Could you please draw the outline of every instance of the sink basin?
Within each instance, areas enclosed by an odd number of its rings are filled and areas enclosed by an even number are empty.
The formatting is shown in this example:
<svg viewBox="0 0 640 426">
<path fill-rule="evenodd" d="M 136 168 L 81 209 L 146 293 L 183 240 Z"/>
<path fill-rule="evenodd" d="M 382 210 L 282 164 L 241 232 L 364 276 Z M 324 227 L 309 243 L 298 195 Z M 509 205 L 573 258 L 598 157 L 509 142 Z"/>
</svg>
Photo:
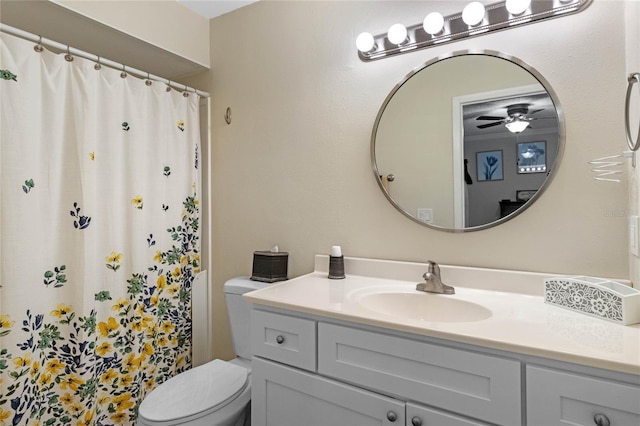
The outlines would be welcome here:
<svg viewBox="0 0 640 426">
<path fill-rule="evenodd" d="M 450 296 L 414 291 L 412 292 L 383 292 L 364 294 L 357 298 L 357 303 L 363 307 L 379 314 L 405 320 L 432 322 L 471 322 L 484 320 L 492 316 L 492 311 L 480 305 L 462 300 L 453 298 Z"/>
</svg>

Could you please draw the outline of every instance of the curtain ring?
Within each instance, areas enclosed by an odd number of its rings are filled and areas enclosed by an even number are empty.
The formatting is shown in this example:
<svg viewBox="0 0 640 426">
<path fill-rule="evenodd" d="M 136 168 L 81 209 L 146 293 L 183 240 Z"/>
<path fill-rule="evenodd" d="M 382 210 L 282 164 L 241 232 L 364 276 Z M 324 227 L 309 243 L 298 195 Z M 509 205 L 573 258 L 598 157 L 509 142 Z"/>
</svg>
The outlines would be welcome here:
<svg viewBox="0 0 640 426">
<path fill-rule="evenodd" d="M 37 44 L 34 46 L 34 50 L 39 53 L 41 53 L 44 49 L 41 43 L 42 43 L 42 36 L 39 36 L 39 40 Z"/>
<path fill-rule="evenodd" d="M 122 72 L 120 73 L 120 77 L 124 79 L 125 78 L 127 77 L 126 68 L 124 64 L 122 66 Z"/>
<path fill-rule="evenodd" d="M 188 97 L 189 95 L 188 91 L 188 87 L 186 85 L 184 86 L 183 97 Z"/>
<path fill-rule="evenodd" d="M 70 47 L 71 46 L 67 45 L 67 52 L 65 56 L 64 57 L 66 61 L 70 62 L 74 60 L 74 58 L 70 53 Z"/>
<path fill-rule="evenodd" d="M 150 75 L 148 71 L 147 74 L 147 78 L 145 82 L 145 83 L 147 86 L 151 86 L 152 85 L 152 81 L 150 79 Z"/>
<path fill-rule="evenodd" d="M 100 63 L 100 59 L 101 59 L 99 55 L 97 61 L 98 62 L 94 65 L 94 69 L 96 70 L 100 70 L 102 67 Z"/>
<path fill-rule="evenodd" d="M 166 91 L 169 92 L 172 90 L 171 85 L 171 80 L 168 80 L 167 87 L 166 86 Z"/>
</svg>

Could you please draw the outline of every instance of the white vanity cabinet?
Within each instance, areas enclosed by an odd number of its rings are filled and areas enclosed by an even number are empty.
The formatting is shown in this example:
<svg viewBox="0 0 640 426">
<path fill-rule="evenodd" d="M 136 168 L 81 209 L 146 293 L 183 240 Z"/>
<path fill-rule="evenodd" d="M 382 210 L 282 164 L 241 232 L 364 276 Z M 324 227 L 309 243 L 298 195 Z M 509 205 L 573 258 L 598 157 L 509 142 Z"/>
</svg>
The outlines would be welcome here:
<svg viewBox="0 0 640 426">
<path fill-rule="evenodd" d="M 257 308 L 252 313 L 252 346 L 254 353 L 252 377 L 252 421 L 254 426 L 354 426 L 361 425 L 450 426 L 515 425 L 544 426 L 562 425 L 625 426 L 640 425 L 640 387 L 635 382 L 638 376 L 624 375 L 626 383 L 609 379 L 603 369 L 593 376 L 560 369 L 562 364 L 547 360 L 540 365 L 533 365 L 534 358 L 495 350 L 483 352 L 481 348 L 440 341 L 381 328 L 360 325 L 285 311 L 271 312 Z"/>
</svg>

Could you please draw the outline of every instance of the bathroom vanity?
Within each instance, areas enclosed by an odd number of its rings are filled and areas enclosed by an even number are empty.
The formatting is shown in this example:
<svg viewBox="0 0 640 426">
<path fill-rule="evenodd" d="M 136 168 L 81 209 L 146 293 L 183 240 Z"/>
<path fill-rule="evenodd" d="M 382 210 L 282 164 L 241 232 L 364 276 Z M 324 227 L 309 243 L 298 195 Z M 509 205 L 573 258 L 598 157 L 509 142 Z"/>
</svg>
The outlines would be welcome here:
<svg viewBox="0 0 640 426">
<path fill-rule="evenodd" d="M 254 425 L 344 426 L 349 425 L 540 425 L 573 424 L 607 426 L 640 424 L 640 325 L 622 326 L 543 303 L 542 293 L 544 274 L 442 266 L 442 281 L 455 287 L 456 295 L 427 294 L 414 291 L 427 265 L 415 263 L 346 258 L 347 279 L 327 280 L 328 257 L 317 255 L 315 272 L 243 296 L 255 305 L 252 312 L 252 347 L 254 352 L 252 378 L 252 416 Z"/>
</svg>

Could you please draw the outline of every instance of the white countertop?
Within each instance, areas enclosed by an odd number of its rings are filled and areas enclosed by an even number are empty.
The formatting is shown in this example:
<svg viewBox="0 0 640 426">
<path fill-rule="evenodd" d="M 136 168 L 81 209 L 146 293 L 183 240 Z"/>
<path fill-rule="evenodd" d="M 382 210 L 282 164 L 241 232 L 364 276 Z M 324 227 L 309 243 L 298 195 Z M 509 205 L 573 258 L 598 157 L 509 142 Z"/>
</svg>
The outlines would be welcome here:
<svg viewBox="0 0 640 426">
<path fill-rule="evenodd" d="M 543 278 L 555 275 L 449 266 L 441 266 L 442 282 L 455 287 L 456 295 L 427 295 L 436 298 L 453 298 L 474 303 L 491 311 L 489 318 L 466 322 L 437 322 L 417 318 L 404 318 L 371 310 L 357 302 L 358 295 L 374 286 L 387 289 L 391 286 L 401 292 L 410 292 L 421 279 L 426 268 L 424 264 L 349 258 L 345 258 L 346 279 L 332 280 L 327 278 L 328 256 L 316 256 L 316 271 L 307 275 L 274 284 L 264 289 L 245 294 L 244 298 L 253 303 L 395 330 L 465 343 L 633 374 L 640 374 L 640 324 L 625 326 L 544 303 L 542 295 Z"/>
</svg>

